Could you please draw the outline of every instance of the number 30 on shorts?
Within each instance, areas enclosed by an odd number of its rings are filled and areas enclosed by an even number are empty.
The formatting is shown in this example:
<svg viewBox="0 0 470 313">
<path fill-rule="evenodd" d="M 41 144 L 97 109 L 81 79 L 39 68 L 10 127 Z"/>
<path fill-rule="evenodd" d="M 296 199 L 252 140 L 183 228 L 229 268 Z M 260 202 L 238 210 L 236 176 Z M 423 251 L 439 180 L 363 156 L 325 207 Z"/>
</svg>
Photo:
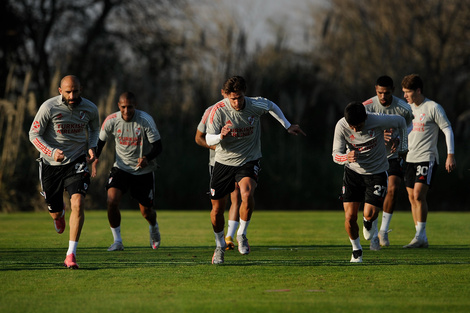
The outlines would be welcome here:
<svg viewBox="0 0 470 313">
<path fill-rule="evenodd" d="M 417 167 L 416 176 L 427 176 L 429 169 L 429 167 L 427 166 L 418 165 Z"/>
<path fill-rule="evenodd" d="M 374 191 L 373 193 L 377 196 L 381 197 L 385 197 L 386 191 L 387 191 L 387 187 L 385 186 L 378 185 L 374 185 Z"/>
</svg>

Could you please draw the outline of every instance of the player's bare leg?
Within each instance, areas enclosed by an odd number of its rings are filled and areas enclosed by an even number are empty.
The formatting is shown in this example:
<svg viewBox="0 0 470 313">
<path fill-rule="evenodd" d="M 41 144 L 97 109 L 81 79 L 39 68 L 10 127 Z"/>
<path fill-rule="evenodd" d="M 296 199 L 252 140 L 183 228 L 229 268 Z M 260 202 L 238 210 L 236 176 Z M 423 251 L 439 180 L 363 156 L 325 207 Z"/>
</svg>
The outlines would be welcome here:
<svg viewBox="0 0 470 313">
<path fill-rule="evenodd" d="M 353 253 L 350 262 L 357 263 L 362 262 L 362 247 L 360 243 L 359 231 L 359 227 L 357 221 L 360 204 L 359 202 L 344 202 L 343 204 L 345 215 L 345 229 L 349 237 L 352 247 Z"/>
<path fill-rule="evenodd" d="M 227 233 L 225 238 L 226 244 L 226 250 L 233 250 L 235 246 L 234 247 L 233 239 L 238 227 L 239 223 L 239 209 L 241 204 L 240 193 L 239 188 L 237 183 L 235 189 L 230 196 L 231 204 L 229 214 Z"/>
<path fill-rule="evenodd" d="M 85 218 L 84 211 L 84 202 L 85 197 L 82 195 L 77 193 L 72 195 L 70 200 L 71 202 L 71 213 L 69 221 L 70 234 L 69 235 L 69 247 L 64 264 L 66 267 L 74 269 L 79 268 L 75 258 L 76 254 L 76 250 L 81 233 Z"/>
<path fill-rule="evenodd" d="M 380 208 L 368 203 L 364 203 L 364 220 L 363 224 L 364 224 L 363 228 L 364 238 L 371 241 L 370 246 L 370 250 L 376 251 L 380 249 L 380 242 L 378 236 L 378 217 Z"/>
<path fill-rule="evenodd" d="M 108 251 L 119 251 L 124 250 L 124 247 L 122 241 L 120 225 L 121 221 L 121 216 L 119 208 L 120 203 L 122 198 L 122 194 L 121 190 L 113 187 L 108 189 L 107 196 L 107 212 L 108 220 L 113 237 L 113 243 L 108 249 Z"/>
<path fill-rule="evenodd" d="M 238 249 L 241 254 L 249 254 L 251 250 L 246 237 L 247 228 L 248 228 L 255 205 L 254 194 L 257 184 L 255 180 L 249 177 L 245 177 L 238 182 L 240 189 L 241 204 L 240 207 L 240 225 L 237 233 Z"/>
<path fill-rule="evenodd" d="M 213 255 L 212 260 L 212 264 L 220 264 L 224 263 L 225 242 L 224 233 L 224 226 L 225 222 L 224 215 L 225 207 L 228 199 L 228 195 L 220 199 L 211 199 L 212 209 L 210 214 L 211 218 L 211 221 L 215 237 L 216 244 L 216 248 Z"/>
<path fill-rule="evenodd" d="M 379 238 L 381 246 L 389 246 L 388 232 L 390 232 L 389 228 L 392 217 L 396 203 L 397 198 L 401 181 L 401 177 L 394 175 L 388 176 L 388 185 L 386 197 L 385 196 L 383 207 L 383 212 L 381 226 L 379 232 Z"/>
<path fill-rule="evenodd" d="M 406 248 L 427 248 L 428 244 L 426 232 L 426 225 L 428 210 L 428 206 L 426 198 L 429 187 L 428 185 L 420 183 L 415 183 L 414 188 L 407 188 L 408 195 L 410 200 L 413 218 L 415 224 L 416 232 L 415 236 L 410 244 L 403 246 Z"/>
<path fill-rule="evenodd" d="M 154 250 L 159 248 L 161 242 L 161 238 L 160 234 L 159 227 L 157 220 L 157 215 L 156 210 L 153 209 L 153 207 L 150 207 L 139 204 L 139 206 L 142 216 L 146 219 L 149 224 L 150 241 L 150 245 Z"/>
</svg>

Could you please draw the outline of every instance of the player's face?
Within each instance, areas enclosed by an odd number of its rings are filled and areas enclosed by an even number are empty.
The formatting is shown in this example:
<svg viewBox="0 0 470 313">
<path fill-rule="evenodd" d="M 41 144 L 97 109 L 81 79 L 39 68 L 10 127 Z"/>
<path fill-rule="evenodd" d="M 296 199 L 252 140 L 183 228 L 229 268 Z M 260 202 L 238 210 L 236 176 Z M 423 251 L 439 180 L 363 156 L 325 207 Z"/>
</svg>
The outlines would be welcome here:
<svg viewBox="0 0 470 313">
<path fill-rule="evenodd" d="M 350 125 L 349 123 L 349 126 L 353 131 L 358 132 L 359 132 L 364 128 L 365 122 L 363 122 L 357 125 Z"/>
<path fill-rule="evenodd" d="M 393 94 L 393 89 L 394 88 L 390 87 L 377 86 L 379 85 L 375 86 L 376 90 L 376 93 L 381 105 L 385 106 L 389 106 L 392 102 L 393 98 L 392 92 Z"/>
<path fill-rule="evenodd" d="M 136 105 L 133 101 L 126 99 L 120 99 L 118 106 L 121 113 L 123 119 L 127 122 L 131 121 L 135 113 Z"/>
<path fill-rule="evenodd" d="M 402 92 L 403 90 L 405 100 L 410 104 L 416 103 L 417 100 L 420 93 L 420 89 L 414 90 L 403 88 L 402 87 Z"/>
<path fill-rule="evenodd" d="M 245 106 L 245 96 L 243 92 L 232 92 L 228 94 L 225 94 L 225 97 L 229 99 L 231 105 L 234 109 L 238 111 L 242 110 Z"/>
<path fill-rule="evenodd" d="M 81 100 L 80 97 L 81 92 L 81 88 L 80 84 L 76 81 L 72 79 L 66 79 L 61 83 L 61 87 L 59 87 L 59 93 L 61 94 L 67 105 L 73 107 L 79 104 Z"/>
</svg>

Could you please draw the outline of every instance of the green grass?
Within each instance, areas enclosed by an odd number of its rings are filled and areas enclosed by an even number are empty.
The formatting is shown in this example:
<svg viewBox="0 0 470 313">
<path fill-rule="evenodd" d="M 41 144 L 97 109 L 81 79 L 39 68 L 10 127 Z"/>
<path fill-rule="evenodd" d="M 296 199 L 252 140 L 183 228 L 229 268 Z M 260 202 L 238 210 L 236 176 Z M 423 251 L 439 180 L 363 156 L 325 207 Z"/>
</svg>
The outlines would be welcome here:
<svg viewBox="0 0 470 313">
<path fill-rule="evenodd" d="M 0 312 L 257 312 L 470 312 L 470 252 L 469 213 L 430 213 L 427 228 L 430 245 L 429 249 L 403 249 L 402 245 L 407 244 L 415 233 L 410 212 L 395 212 L 391 227 L 395 230 L 390 234 L 391 246 L 377 252 L 369 251 L 367 242 L 363 240 L 364 264 L 350 264 L 351 247 L 344 228 L 343 212 L 306 212 L 302 211 L 282 212 L 255 212 L 248 231 L 252 252 L 244 257 L 236 251 L 225 252 L 225 264 L 216 266 L 210 263 L 215 244 L 208 212 L 159 211 L 159 221 L 163 244 L 157 252 L 150 249 L 148 239 L 148 226 L 138 211 L 122 211 L 122 233 L 126 250 L 117 252 L 106 252 L 107 247 L 113 242 L 105 211 L 88 212 L 77 253 L 80 270 L 69 270 L 62 267 L 68 242 L 68 228 L 61 236 L 55 233 L 50 216 L 46 213 L 26 213 L 0 214 Z"/>
</svg>

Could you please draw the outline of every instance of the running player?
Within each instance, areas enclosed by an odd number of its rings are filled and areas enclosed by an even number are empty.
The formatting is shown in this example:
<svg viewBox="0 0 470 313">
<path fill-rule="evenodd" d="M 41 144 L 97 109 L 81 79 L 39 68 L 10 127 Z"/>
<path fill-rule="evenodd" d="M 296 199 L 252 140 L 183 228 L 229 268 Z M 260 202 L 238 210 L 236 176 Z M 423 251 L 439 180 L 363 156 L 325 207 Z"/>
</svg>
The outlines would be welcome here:
<svg viewBox="0 0 470 313">
<path fill-rule="evenodd" d="M 454 155 L 454 137 L 451 125 L 442 106 L 424 96 L 423 91 L 424 85 L 422 80 L 417 74 L 412 74 L 404 77 L 401 85 L 404 93 L 404 97 L 411 106 L 414 115 L 413 124 L 413 128 L 409 135 L 409 152 L 406 159 L 407 163 L 407 167 L 405 173 L 405 182 L 412 211 L 416 232 L 414 237 L 409 244 L 404 246 L 404 248 L 428 248 L 428 241 L 426 233 L 426 224 L 428 211 L 427 194 L 430 187 L 439 162 L 439 157 L 437 147 L 439 128 L 444 133 L 447 147 L 447 156 L 445 166 L 448 173 L 456 168 L 456 161 Z"/>
<path fill-rule="evenodd" d="M 404 159 L 399 156 L 396 147 L 397 140 L 400 140 L 397 129 L 386 130 L 386 135 L 390 136 L 389 140 L 386 144 L 387 152 L 387 156 L 389 164 L 387 193 L 383 205 L 382 223 L 378 235 L 381 246 L 389 246 L 389 241 L 388 236 L 389 228 L 396 202 L 401 182 L 403 178 L 403 165 Z M 393 95 L 394 89 L 393 79 L 388 76 L 382 76 L 377 79 L 375 87 L 376 95 L 363 103 L 367 111 L 372 113 L 389 114 L 394 114 L 399 115 L 405 118 L 409 132 L 411 129 L 411 124 L 413 117 L 410 105 L 404 101 Z M 371 246 L 378 243 L 375 241 L 371 241 Z M 377 247 L 371 247 L 371 250 L 378 250 Z"/>
<path fill-rule="evenodd" d="M 59 90 L 60 95 L 52 98 L 44 102 L 39 109 L 35 117 L 29 132 L 29 139 L 40 153 L 39 164 L 39 174 L 42 190 L 50 214 L 53 219 L 56 231 L 60 234 L 64 232 L 66 226 L 65 217 L 65 204 L 63 200 L 64 188 L 68 193 L 70 197 L 71 214 L 69 220 L 69 246 L 64 263 L 67 268 L 75 269 L 79 267 L 76 261 L 76 250 L 85 218 L 84 214 L 85 198 L 90 182 L 90 176 L 87 164 L 95 160 L 95 152 L 99 131 L 99 114 L 96 105 L 90 101 L 81 97 L 82 87 L 79 80 L 76 76 L 70 75 L 61 79 Z M 87 147 L 89 156 L 86 155 Z"/>
<path fill-rule="evenodd" d="M 142 215 L 149 223 L 150 243 L 151 249 L 158 249 L 161 241 L 156 210 L 153 209 L 155 188 L 154 172 L 157 168 L 156 158 L 162 151 L 161 137 L 153 118 L 145 112 L 136 109 L 137 103 L 135 95 L 131 92 L 125 92 L 120 95 L 118 105 L 119 111 L 108 116 L 102 126 L 99 136 L 97 154 L 98 158 L 109 136 L 114 137 L 115 147 L 115 162 L 110 172 L 106 187 L 107 191 L 107 212 L 109 222 L 114 241 L 107 251 L 117 251 L 124 250 L 121 234 L 121 216 L 119 207 L 123 194 L 130 190 L 130 195 L 139 202 L 139 207 Z M 97 159 L 92 166 L 92 176 L 96 176 Z"/>
<path fill-rule="evenodd" d="M 234 236 L 239 224 L 239 209 L 241 200 L 238 185 L 237 183 L 234 190 L 230 196 L 231 203 L 229 211 L 229 215 L 227 233 L 225 238 L 226 246 L 226 250 L 233 250 L 235 246 L 233 240 Z M 208 145 L 205 139 L 206 133 L 206 125 L 209 114 L 213 106 L 206 109 L 200 122 L 197 127 L 195 138 L 196 143 L 201 146 L 209 149 L 209 172 L 210 176 L 212 175 L 214 164 L 215 166 L 215 145 L 211 146 Z M 223 90 L 222 93 L 223 96 Z"/>
<path fill-rule="evenodd" d="M 268 112 L 281 123 L 288 133 L 294 135 L 305 134 L 298 125 L 294 125 L 289 123 L 280 109 L 276 104 L 267 99 L 259 97 L 245 97 L 246 83 L 243 77 L 235 76 L 230 78 L 224 83 L 223 90 L 226 98 L 214 105 L 209 115 L 206 139 L 207 145 L 216 145 L 215 163 L 211 181 L 211 200 L 212 204 L 211 219 L 216 242 L 216 247 L 212 260 L 212 264 L 219 264 L 224 262 L 225 241 L 224 236 L 224 210 L 228 195 L 235 189 L 235 181 L 239 185 L 241 197 L 240 214 L 240 223 L 237 233 L 238 249 L 241 254 L 250 254 L 250 248 L 246 234 L 254 207 L 254 192 L 257 186 L 258 175 L 260 170 L 261 146 L 260 137 L 261 133 L 260 124 L 260 117 Z"/>
<path fill-rule="evenodd" d="M 364 202 L 364 222 L 363 233 L 366 240 L 377 241 L 376 245 L 371 245 L 371 249 L 375 248 L 380 249 L 377 226 L 379 210 L 382 206 L 387 189 L 387 176 L 388 164 L 383 131 L 392 128 L 397 128 L 401 139 L 397 150 L 401 154 L 406 153 L 407 147 L 406 123 L 403 117 L 396 115 L 383 115 L 367 113 L 364 106 L 361 102 L 351 102 L 345 107 L 344 117 L 337 122 L 335 129 L 332 155 L 335 162 L 344 166 L 344 172 L 342 194 L 343 203 L 345 214 L 345 228 L 349 236 L 353 251 L 350 262 L 362 262 L 362 247 L 360 243 L 359 228 L 357 221 L 359 206 Z"/>
</svg>

